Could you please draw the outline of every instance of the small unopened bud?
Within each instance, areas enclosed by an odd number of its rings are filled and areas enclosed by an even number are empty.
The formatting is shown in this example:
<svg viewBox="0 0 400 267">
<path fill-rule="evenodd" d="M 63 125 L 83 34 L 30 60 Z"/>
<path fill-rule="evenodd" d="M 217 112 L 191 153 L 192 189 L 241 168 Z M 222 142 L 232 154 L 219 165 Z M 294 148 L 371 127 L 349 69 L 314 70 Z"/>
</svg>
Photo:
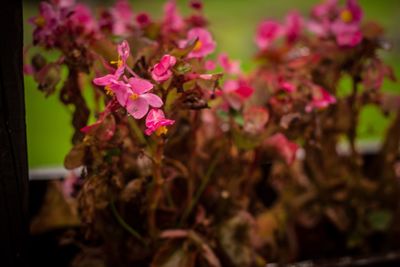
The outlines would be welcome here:
<svg viewBox="0 0 400 267">
<path fill-rule="evenodd" d="M 60 75 L 60 69 L 58 65 L 46 65 L 39 71 L 35 77 L 35 78 L 39 84 L 38 88 L 47 96 L 51 94 L 55 91 L 56 86 L 59 82 L 61 78 Z"/>
<path fill-rule="evenodd" d="M 40 54 L 36 54 L 32 57 L 31 62 L 35 72 L 37 72 L 41 70 L 47 63 L 47 60 Z"/>
<path fill-rule="evenodd" d="M 193 0 L 191 1 L 190 2 L 190 7 L 196 10 L 201 10 L 203 9 L 203 5 L 202 1 L 198 0 Z"/>
</svg>

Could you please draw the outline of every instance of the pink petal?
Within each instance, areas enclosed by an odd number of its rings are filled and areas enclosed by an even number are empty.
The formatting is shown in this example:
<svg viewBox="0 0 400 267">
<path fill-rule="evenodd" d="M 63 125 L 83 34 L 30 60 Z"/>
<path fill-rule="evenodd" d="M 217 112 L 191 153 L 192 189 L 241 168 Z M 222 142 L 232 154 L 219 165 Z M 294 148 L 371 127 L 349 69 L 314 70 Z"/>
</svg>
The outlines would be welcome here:
<svg viewBox="0 0 400 267">
<path fill-rule="evenodd" d="M 121 106 L 126 107 L 127 104 L 129 99 L 130 94 L 127 88 L 119 87 L 115 88 L 113 88 L 113 90 L 117 99 L 117 100 Z"/>
<path fill-rule="evenodd" d="M 130 78 L 129 80 L 129 84 L 131 85 L 133 92 L 138 94 L 142 94 L 147 92 L 153 88 L 153 84 L 148 81 L 144 79 L 138 78 Z"/>
<path fill-rule="evenodd" d="M 301 33 L 303 26 L 303 20 L 299 13 L 296 11 L 291 11 L 286 17 L 286 23 L 285 27 L 287 42 L 291 43 L 295 42 L 299 37 Z"/>
<path fill-rule="evenodd" d="M 125 39 L 121 44 L 118 45 L 118 53 L 121 58 L 123 61 L 124 62 L 126 61 L 130 54 L 130 48 L 128 43 Z"/>
<path fill-rule="evenodd" d="M 167 72 L 168 68 L 169 67 L 165 67 L 167 66 L 161 63 L 157 63 L 159 64 L 155 64 L 152 71 L 152 75 L 157 76 L 161 76 L 165 74 Z"/>
<path fill-rule="evenodd" d="M 282 26 L 278 23 L 272 20 L 266 20 L 262 22 L 261 22 L 259 26 L 258 27 L 256 37 L 256 43 L 260 49 L 266 49 L 270 46 L 273 41 L 281 36 L 283 32 L 283 30 Z"/>
<path fill-rule="evenodd" d="M 102 77 L 95 78 L 93 81 L 94 84 L 101 86 L 105 86 L 109 84 L 114 80 L 115 80 L 115 76 L 113 74 L 109 74 L 107 75 L 106 75 Z"/>
<path fill-rule="evenodd" d="M 225 93 L 229 93 L 233 92 L 237 90 L 239 86 L 239 82 L 236 80 L 228 80 L 224 82 L 223 88 L 222 88 Z"/>
<path fill-rule="evenodd" d="M 254 90 L 250 85 L 245 82 L 241 81 L 239 81 L 239 86 L 235 92 L 243 98 L 248 98 L 253 94 Z"/>
<path fill-rule="evenodd" d="M 168 32 L 171 31 L 177 31 L 181 30 L 184 26 L 184 21 L 176 7 L 176 1 L 172 0 L 170 0 L 165 4 L 164 9 L 164 22 L 163 20 L 164 31 Z"/>
<path fill-rule="evenodd" d="M 232 74 L 238 74 L 240 71 L 240 62 L 235 60 L 231 60 L 226 53 L 221 53 L 218 57 L 218 61 L 221 66 L 224 70 L 226 72 Z"/>
<path fill-rule="evenodd" d="M 266 140 L 266 144 L 271 146 L 275 148 L 280 155 L 286 162 L 289 165 L 293 163 L 296 158 L 296 154 L 299 147 L 297 144 L 287 139 L 286 136 L 281 133 L 277 133 L 270 137 Z"/>
<path fill-rule="evenodd" d="M 165 116 L 162 110 L 158 109 L 151 109 L 148 114 L 146 118 L 146 123 L 145 123 L 147 127 L 148 127 L 161 119 L 165 118 Z"/>
<path fill-rule="evenodd" d="M 147 94 L 143 94 L 139 97 L 145 99 L 150 106 L 157 108 L 161 107 L 163 104 L 163 103 L 162 99 L 158 96 L 154 94 L 150 93 L 145 93 Z"/>
<path fill-rule="evenodd" d="M 138 99 L 134 100 L 132 100 L 128 99 L 128 102 L 126 108 L 129 113 L 136 119 L 140 119 L 144 117 L 146 114 L 149 108 L 149 105 L 146 99 L 139 97 Z"/>
<path fill-rule="evenodd" d="M 169 55 L 165 55 L 161 58 L 160 63 L 167 68 L 169 68 L 175 65 L 176 63 L 176 58 L 173 56 Z"/>
<path fill-rule="evenodd" d="M 187 40 L 190 40 L 198 38 L 198 41 L 201 42 L 201 46 L 198 50 L 194 50 L 189 53 L 188 58 L 197 58 L 204 57 L 210 54 L 215 50 L 216 44 L 212 38 L 212 36 L 210 32 L 209 32 L 205 29 L 198 27 L 190 30 L 187 35 Z"/>
<path fill-rule="evenodd" d="M 172 76 L 172 72 L 169 70 L 165 71 L 167 72 L 161 74 L 157 74 L 153 72 L 151 73 L 152 75 L 153 80 L 155 80 L 157 82 L 163 82 L 167 80 Z"/>
</svg>

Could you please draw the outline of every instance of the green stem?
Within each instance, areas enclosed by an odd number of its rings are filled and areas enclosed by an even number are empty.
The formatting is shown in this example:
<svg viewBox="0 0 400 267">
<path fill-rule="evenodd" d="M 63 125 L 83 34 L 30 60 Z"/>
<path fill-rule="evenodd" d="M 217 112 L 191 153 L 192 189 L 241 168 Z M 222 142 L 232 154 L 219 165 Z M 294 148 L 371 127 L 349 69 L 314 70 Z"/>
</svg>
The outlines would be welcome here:
<svg viewBox="0 0 400 267">
<path fill-rule="evenodd" d="M 140 234 L 131 227 L 120 215 L 117 210 L 113 201 L 110 202 L 110 207 L 113 214 L 120 225 L 127 231 L 142 242 L 144 242 L 144 241 Z"/>
<path fill-rule="evenodd" d="M 139 142 L 144 145 L 145 144 L 147 144 L 146 138 L 144 136 L 142 131 L 139 127 L 134 119 L 128 118 L 128 122 L 135 135 L 138 139 Z"/>
<path fill-rule="evenodd" d="M 162 187 L 163 183 L 162 172 L 161 167 L 163 154 L 164 144 L 164 140 L 157 140 L 157 144 L 156 148 L 154 152 L 153 174 L 153 178 L 152 187 L 150 193 L 150 206 L 148 212 L 148 223 L 149 231 L 151 236 L 155 236 L 157 233 L 157 229 L 156 214 L 159 202 L 162 196 Z"/>
<path fill-rule="evenodd" d="M 209 166 L 209 167 L 206 173 L 201 182 L 200 186 L 193 199 L 190 203 L 188 207 L 181 218 L 179 225 L 181 226 L 184 221 L 185 221 L 192 211 L 193 208 L 195 207 L 204 191 L 209 182 L 210 179 L 212 175 L 215 170 L 217 164 L 221 154 L 220 152 L 213 160 Z"/>
</svg>

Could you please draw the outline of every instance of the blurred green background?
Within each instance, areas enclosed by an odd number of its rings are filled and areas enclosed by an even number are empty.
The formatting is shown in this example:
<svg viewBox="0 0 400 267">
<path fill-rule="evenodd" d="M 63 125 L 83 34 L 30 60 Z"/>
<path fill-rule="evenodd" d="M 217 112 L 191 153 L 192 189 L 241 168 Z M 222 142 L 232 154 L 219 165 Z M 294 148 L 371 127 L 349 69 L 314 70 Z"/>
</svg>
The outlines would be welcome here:
<svg viewBox="0 0 400 267">
<path fill-rule="evenodd" d="M 250 70 L 252 57 L 256 50 L 253 40 L 254 33 L 259 20 L 266 18 L 274 18 L 282 20 L 287 11 L 295 9 L 305 15 L 318 0 L 281 0 L 277 1 L 259 0 L 246 1 L 242 0 L 204 0 L 205 12 L 211 24 L 211 29 L 218 44 L 217 52 L 226 51 L 232 58 L 240 59 L 245 70 Z M 32 77 L 25 77 L 27 134 L 29 167 L 37 167 L 62 165 L 64 156 L 68 151 L 71 145 L 70 140 L 73 131 L 70 126 L 71 110 L 61 105 L 56 95 L 51 96 L 46 99 L 42 93 L 38 91 Z M 400 33 L 398 29 L 400 24 L 400 0 L 358 0 L 364 9 L 365 19 L 378 21 L 386 28 L 387 36 L 393 46 L 391 50 L 381 53 L 387 62 L 393 66 L 396 74 L 400 77 Z M 383 133 L 388 121 L 380 112 L 371 107 L 363 111 L 361 117 L 362 122 L 358 130 L 359 138 L 365 140 L 377 140 Z M 147 11 L 155 18 L 160 18 L 164 1 L 160 0 L 138 0 L 131 1 L 134 12 Z M 33 27 L 27 23 L 27 19 L 37 14 L 38 1 L 24 1 L 24 17 L 25 27 L 24 31 L 25 45 L 30 44 Z M 94 7 L 98 6 L 111 5 L 113 1 L 81 1 Z M 400 92 L 399 84 L 385 83 L 384 90 Z M 178 4 L 183 14 L 188 14 L 188 1 L 178 0 Z M 342 87 L 347 87 L 347 83 L 343 83 Z"/>
</svg>

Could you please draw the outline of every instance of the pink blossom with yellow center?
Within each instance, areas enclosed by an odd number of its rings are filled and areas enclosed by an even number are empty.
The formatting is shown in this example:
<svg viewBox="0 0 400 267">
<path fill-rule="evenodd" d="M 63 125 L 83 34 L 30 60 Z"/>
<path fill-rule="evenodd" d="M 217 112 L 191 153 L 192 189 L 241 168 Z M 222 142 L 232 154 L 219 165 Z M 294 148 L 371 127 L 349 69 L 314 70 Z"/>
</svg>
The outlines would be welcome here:
<svg viewBox="0 0 400 267">
<path fill-rule="evenodd" d="M 190 30 L 187 35 L 187 39 L 180 42 L 180 47 L 185 47 L 188 43 L 190 41 L 197 39 L 196 43 L 192 51 L 188 54 L 187 58 L 201 58 L 213 53 L 216 47 L 216 44 L 212 37 L 211 33 L 207 31 L 207 30 L 203 28 L 198 27 Z"/>
<path fill-rule="evenodd" d="M 147 115 L 145 125 L 146 125 L 146 129 L 145 131 L 146 135 L 150 135 L 155 132 L 157 136 L 159 136 L 163 134 L 166 134 L 168 130 L 167 127 L 168 126 L 172 125 L 176 122 L 174 120 L 166 119 L 163 111 L 159 109 L 151 109 Z"/>
</svg>

